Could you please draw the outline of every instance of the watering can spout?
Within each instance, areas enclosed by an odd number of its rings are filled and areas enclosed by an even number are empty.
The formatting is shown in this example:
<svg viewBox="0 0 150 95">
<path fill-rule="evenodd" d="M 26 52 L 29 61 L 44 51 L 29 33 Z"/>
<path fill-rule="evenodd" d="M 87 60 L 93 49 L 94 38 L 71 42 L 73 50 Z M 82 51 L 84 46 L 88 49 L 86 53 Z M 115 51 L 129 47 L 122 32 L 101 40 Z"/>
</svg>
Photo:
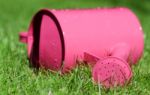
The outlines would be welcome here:
<svg viewBox="0 0 150 95">
<path fill-rule="evenodd" d="M 131 62 L 129 59 L 131 58 L 129 58 L 131 54 L 131 50 L 129 46 L 130 45 L 128 45 L 124 43 L 119 43 L 121 44 L 118 44 L 112 47 L 110 51 L 110 55 L 114 57 L 116 57 L 128 62 L 130 61 Z"/>
<path fill-rule="evenodd" d="M 110 53 L 108 57 L 107 55 L 105 58 L 98 61 L 96 63 L 93 68 L 92 74 L 94 81 L 102 84 L 106 87 L 108 88 L 112 86 L 112 87 L 116 85 L 118 85 L 122 86 L 130 80 L 132 76 L 132 72 L 128 62 L 130 62 L 129 59 L 131 51 L 129 46 L 127 44 L 121 43 L 122 44 L 118 44 L 114 46 L 110 49 Z"/>
<path fill-rule="evenodd" d="M 19 37 L 19 41 L 23 43 L 27 44 L 28 40 L 28 32 L 20 32 Z"/>
</svg>

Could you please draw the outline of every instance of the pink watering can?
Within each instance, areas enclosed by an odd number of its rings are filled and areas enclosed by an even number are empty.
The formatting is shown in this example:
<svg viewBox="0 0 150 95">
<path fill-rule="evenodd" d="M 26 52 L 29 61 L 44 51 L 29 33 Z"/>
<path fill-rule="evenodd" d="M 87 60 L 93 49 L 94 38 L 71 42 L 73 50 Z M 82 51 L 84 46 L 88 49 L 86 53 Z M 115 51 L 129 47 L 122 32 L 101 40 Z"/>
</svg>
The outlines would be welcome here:
<svg viewBox="0 0 150 95">
<path fill-rule="evenodd" d="M 129 9 L 125 8 L 118 8 L 108 9 L 106 8 L 102 9 L 99 8 L 95 9 L 86 9 L 54 10 L 42 9 L 34 16 L 29 28 L 28 32 L 20 32 L 20 41 L 27 44 L 28 52 L 28 57 L 33 66 L 38 67 L 43 67 L 50 70 L 55 71 L 60 71 L 63 73 L 67 72 L 73 69 L 76 65 L 76 60 L 84 61 L 92 66 L 92 76 L 94 81 L 101 84 L 106 87 L 111 87 L 115 85 L 119 85 L 122 86 L 131 79 L 132 75 L 131 67 L 130 66 L 137 63 L 140 58 L 142 54 L 144 45 L 144 41 L 142 29 L 140 24 L 137 18 Z"/>
</svg>

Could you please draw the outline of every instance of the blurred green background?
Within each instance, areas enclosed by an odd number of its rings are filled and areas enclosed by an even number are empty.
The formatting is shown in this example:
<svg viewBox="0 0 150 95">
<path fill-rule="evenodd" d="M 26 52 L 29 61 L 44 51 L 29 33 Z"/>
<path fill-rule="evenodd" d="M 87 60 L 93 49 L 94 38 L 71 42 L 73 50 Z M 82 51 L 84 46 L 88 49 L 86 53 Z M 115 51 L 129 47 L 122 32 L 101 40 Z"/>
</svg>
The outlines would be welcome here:
<svg viewBox="0 0 150 95">
<path fill-rule="evenodd" d="M 97 94 L 106 95 L 150 95 L 150 57 L 149 59 L 150 51 L 150 0 L 0 0 L 0 95 L 58 95 L 99 95 Z M 133 69 L 134 75 L 130 84 L 127 86 L 121 88 L 119 87 L 113 89 L 107 90 L 99 86 L 92 84 L 91 73 L 88 67 L 80 67 L 75 69 L 71 74 L 63 76 L 59 76 L 58 74 L 53 74 L 48 71 L 41 70 L 37 72 L 32 68 L 29 67 L 29 63 L 27 59 L 27 54 L 25 49 L 26 47 L 18 41 L 18 35 L 19 31 L 26 31 L 33 16 L 39 9 L 44 8 L 56 9 L 75 8 L 85 8 L 108 7 L 121 7 L 119 6 L 127 7 L 131 9 L 138 17 L 140 21 L 144 31 L 145 35 L 145 49 L 143 57 L 140 61 L 138 65 L 134 66 Z"/>
</svg>

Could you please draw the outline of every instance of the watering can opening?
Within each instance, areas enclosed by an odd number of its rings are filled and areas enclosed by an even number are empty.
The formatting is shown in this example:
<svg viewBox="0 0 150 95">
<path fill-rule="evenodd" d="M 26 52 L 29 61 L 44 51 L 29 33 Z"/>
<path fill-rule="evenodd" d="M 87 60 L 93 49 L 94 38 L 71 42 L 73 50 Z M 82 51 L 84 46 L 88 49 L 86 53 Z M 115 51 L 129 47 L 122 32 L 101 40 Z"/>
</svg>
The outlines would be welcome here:
<svg viewBox="0 0 150 95">
<path fill-rule="evenodd" d="M 41 67 L 40 66 L 45 68 L 48 69 L 50 68 L 51 70 L 58 71 L 62 67 L 64 58 L 65 56 L 65 49 L 63 33 L 59 23 L 55 16 L 49 11 L 48 11 L 44 9 L 40 11 L 34 16 L 28 32 L 29 33 L 25 32 L 20 33 L 20 41 L 27 44 L 28 46 L 28 55 L 29 59 L 33 66 L 39 68 L 37 67 Z M 45 59 L 49 59 L 50 60 L 45 60 Z"/>
</svg>

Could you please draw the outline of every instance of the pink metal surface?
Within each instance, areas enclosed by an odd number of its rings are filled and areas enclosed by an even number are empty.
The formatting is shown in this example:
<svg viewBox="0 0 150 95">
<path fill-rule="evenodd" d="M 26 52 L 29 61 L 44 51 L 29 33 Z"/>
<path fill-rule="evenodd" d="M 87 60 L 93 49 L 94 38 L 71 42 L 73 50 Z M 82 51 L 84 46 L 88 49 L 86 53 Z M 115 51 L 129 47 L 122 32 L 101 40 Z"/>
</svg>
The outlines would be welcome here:
<svg viewBox="0 0 150 95">
<path fill-rule="evenodd" d="M 110 8 L 102 9 L 85 9 L 63 10 L 52 10 L 42 9 L 34 16 L 28 31 L 28 33 L 20 33 L 20 41 L 28 44 L 28 56 L 31 62 L 34 66 L 41 67 L 52 70 L 57 71 L 61 70 L 64 73 L 69 71 L 76 66 L 76 60 L 82 60 L 92 64 L 94 66 L 92 71 L 93 79 L 97 82 L 99 81 L 107 87 L 114 85 L 117 79 L 117 84 L 123 84 L 131 78 L 132 74 L 131 69 L 128 65 L 136 64 L 142 55 L 144 44 L 143 34 L 141 26 L 137 18 L 129 9 L 125 8 L 116 8 L 108 9 Z M 110 84 L 108 81 L 102 82 L 104 79 L 109 80 L 108 76 L 112 78 L 114 77 L 114 81 L 113 79 Z M 112 72 L 108 72 L 109 68 L 115 72 L 113 77 Z M 104 75 L 100 75 L 101 72 L 104 72 Z M 98 68 L 102 69 L 99 72 Z M 105 62 L 107 64 L 101 64 Z M 100 79 L 97 79 L 99 75 Z M 120 77 L 117 76 L 120 75 Z"/>
</svg>

